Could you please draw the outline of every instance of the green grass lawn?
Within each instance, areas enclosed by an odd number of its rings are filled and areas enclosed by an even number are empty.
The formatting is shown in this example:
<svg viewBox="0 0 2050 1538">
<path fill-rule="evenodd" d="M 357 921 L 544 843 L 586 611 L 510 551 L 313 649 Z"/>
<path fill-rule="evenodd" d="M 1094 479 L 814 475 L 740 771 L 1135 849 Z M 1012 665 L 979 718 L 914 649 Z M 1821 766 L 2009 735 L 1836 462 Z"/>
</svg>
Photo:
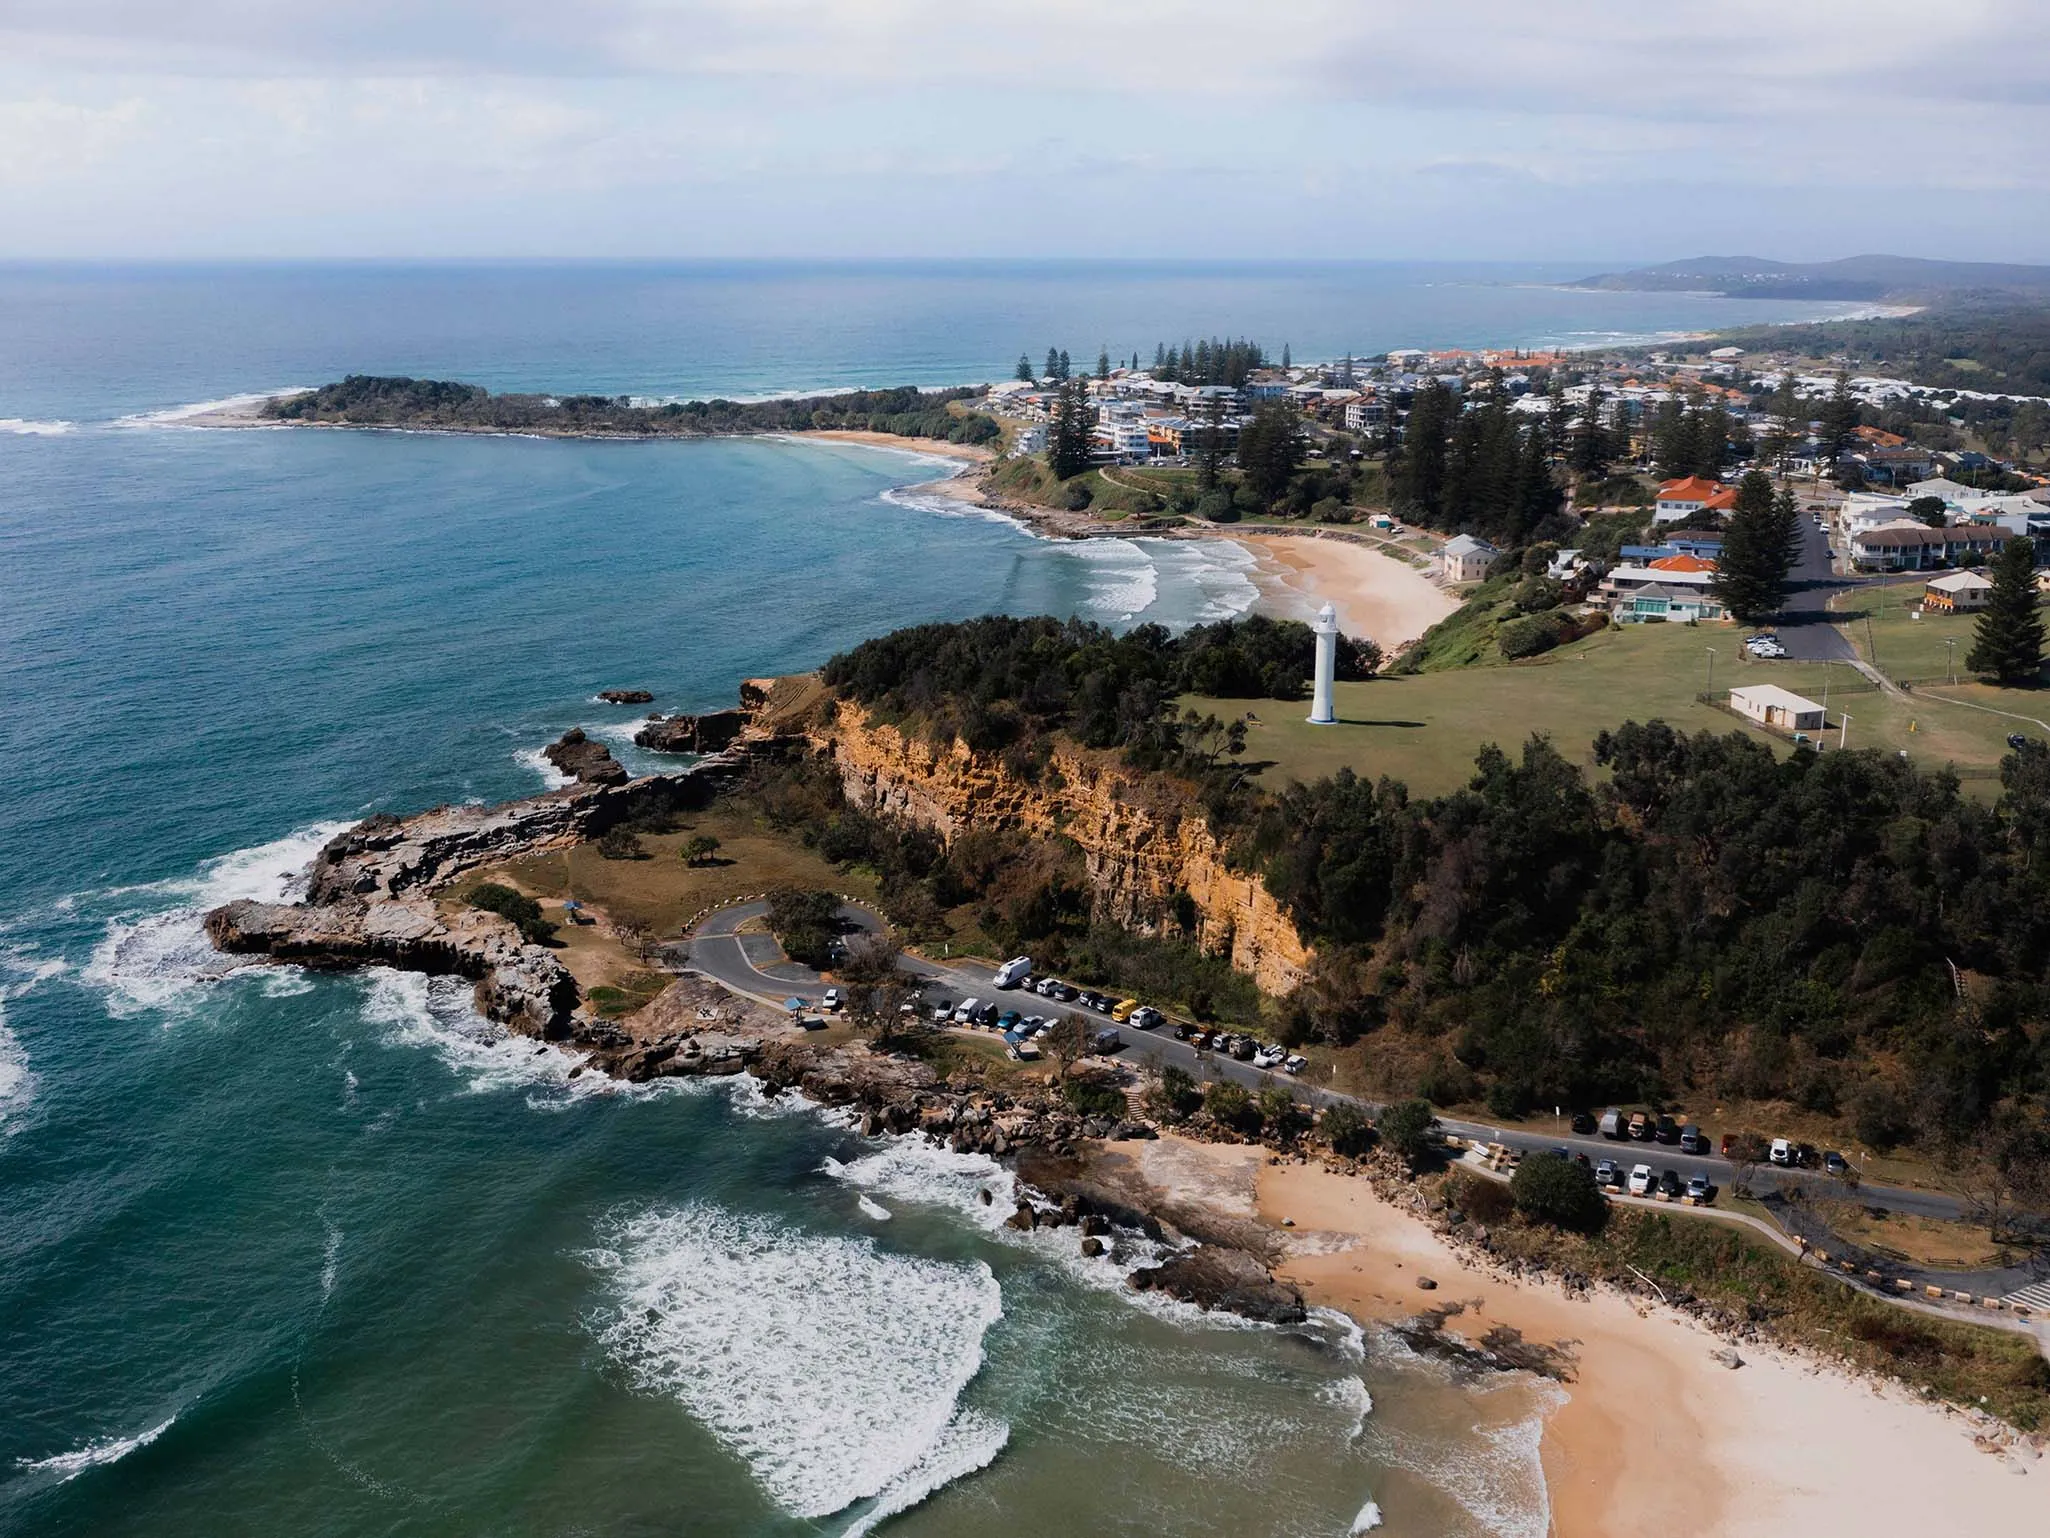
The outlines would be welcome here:
<svg viewBox="0 0 2050 1538">
<path fill-rule="evenodd" d="M 1267 785 L 1324 777 L 1344 765 L 1368 777 L 1392 776 L 1422 795 L 1441 795 L 1468 782 L 1476 750 L 1488 741 L 1515 748 L 1533 733 L 1546 733 L 1568 758 L 1592 769 L 1592 741 L 1600 731 L 1630 720 L 1662 719 L 1684 730 L 1746 731 L 1791 752 L 1789 740 L 1695 699 L 1708 684 L 1710 647 L 1717 695 L 1738 684 L 1774 683 L 1821 701 L 1827 688 L 1831 727 L 1825 743 L 1835 749 L 1842 710 L 1850 711 L 1849 745 L 1903 751 L 1923 766 L 1986 772 L 1997 767 L 2012 721 L 1924 698 L 1885 696 L 1846 666 L 1751 660 L 1741 649 L 1742 632 L 1728 627 L 1654 624 L 1605 631 L 1528 663 L 1486 665 L 1336 685 L 1337 726 L 1310 726 L 1305 703 L 1192 699 L 1186 703 L 1229 719 L 1250 709 L 1258 720 L 1248 733 L 1246 761 L 1268 764 L 1261 777 Z M 1974 793 L 1994 794 L 1998 782 L 1972 778 Z"/>
</svg>

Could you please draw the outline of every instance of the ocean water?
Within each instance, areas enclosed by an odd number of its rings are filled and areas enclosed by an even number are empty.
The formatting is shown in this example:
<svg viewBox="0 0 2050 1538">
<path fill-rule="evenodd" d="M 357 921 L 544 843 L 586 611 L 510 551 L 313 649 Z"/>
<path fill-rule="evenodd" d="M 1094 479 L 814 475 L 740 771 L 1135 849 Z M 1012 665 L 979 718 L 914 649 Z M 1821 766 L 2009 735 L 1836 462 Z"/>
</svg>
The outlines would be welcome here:
<svg viewBox="0 0 2050 1538">
<path fill-rule="evenodd" d="M 1134 1301 L 1111 1262 L 1083 1264 L 1062 1237 L 1005 1235 L 976 1196 L 1002 1172 L 911 1145 L 866 1143 L 830 1119 L 728 1086 L 628 1091 L 574 1073 L 575 1059 L 486 1027 L 459 986 L 399 975 L 224 969 L 198 919 L 227 897 L 285 895 L 323 839 L 366 813 L 512 795 L 545 783 L 534 750 L 574 723 L 621 743 L 634 713 L 595 704 L 600 687 L 647 686 L 666 710 L 726 703 L 743 676 L 806 667 L 866 635 L 914 621 L 1003 610 L 1184 623 L 1241 611 L 1254 597 L 1242 556 L 1138 541 L 1059 546 L 908 490 L 944 468 L 906 454 L 771 441 L 631 445 L 179 427 L 178 406 L 374 368 L 650 394 L 978 377 L 1064 323 L 1075 351 L 1120 315 L 1135 345 L 1209 329 L 1290 335 L 1299 352 L 1398 342 L 1539 343 L 1575 324 L 1652 332 L 1713 323 L 1684 295 L 1592 302 L 1466 272 L 976 268 L 899 270 L 7 269 L 0 274 L 0 1107 L 0 1532 L 12 1534 L 891 1533 L 1543 1533 L 1535 1448 L 1544 1392 L 1518 1380 L 1466 1386 L 1333 1318 L 1291 1333 L 1237 1327 Z"/>
</svg>

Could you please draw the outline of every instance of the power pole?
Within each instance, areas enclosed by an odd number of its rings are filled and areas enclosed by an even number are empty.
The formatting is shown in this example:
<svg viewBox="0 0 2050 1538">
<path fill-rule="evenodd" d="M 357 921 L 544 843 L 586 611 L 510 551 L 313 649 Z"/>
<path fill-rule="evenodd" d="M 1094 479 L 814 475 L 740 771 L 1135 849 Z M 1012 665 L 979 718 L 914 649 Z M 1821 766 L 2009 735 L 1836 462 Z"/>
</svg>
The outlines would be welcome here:
<svg viewBox="0 0 2050 1538">
<path fill-rule="evenodd" d="M 1847 745 L 1847 738 L 1848 728 L 1851 718 L 1847 713 L 1842 713 L 1840 731 L 1840 751 L 1844 750 Z"/>
</svg>

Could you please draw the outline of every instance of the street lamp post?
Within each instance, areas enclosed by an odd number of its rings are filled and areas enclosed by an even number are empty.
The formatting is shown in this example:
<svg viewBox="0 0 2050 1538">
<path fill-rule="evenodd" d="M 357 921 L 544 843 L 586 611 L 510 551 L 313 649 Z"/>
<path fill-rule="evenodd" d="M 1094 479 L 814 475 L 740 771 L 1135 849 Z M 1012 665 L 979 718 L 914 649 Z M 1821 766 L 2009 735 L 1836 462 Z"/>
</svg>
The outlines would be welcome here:
<svg viewBox="0 0 2050 1538">
<path fill-rule="evenodd" d="M 1713 695 L 1713 662 L 1716 653 L 1714 647 L 1706 647 L 1707 659 L 1707 692 Z"/>
<path fill-rule="evenodd" d="M 1949 681 L 1953 686 L 1956 682 L 1955 657 L 1956 637 L 1946 637 L 1944 643 L 1947 649 Z"/>
<path fill-rule="evenodd" d="M 1840 752 L 1847 746 L 1847 738 L 1848 728 L 1851 718 L 1847 713 L 1841 713 L 1840 738 Z"/>
</svg>

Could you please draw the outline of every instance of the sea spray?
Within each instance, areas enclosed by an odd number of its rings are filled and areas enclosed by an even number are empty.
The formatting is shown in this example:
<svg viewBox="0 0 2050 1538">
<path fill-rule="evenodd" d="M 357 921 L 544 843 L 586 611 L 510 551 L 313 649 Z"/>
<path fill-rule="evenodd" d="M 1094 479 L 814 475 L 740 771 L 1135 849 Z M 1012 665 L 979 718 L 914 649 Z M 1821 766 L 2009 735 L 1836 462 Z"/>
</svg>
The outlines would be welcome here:
<svg viewBox="0 0 2050 1538">
<path fill-rule="evenodd" d="M 101 892 L 87 899 L 93 908 L 110 912 L 104 933 L 82 973 L 85 982 L 104 991 L 108 1013 L 122 1019 L 150 1009 L 174 1014 L 202 995 L 202 986 L 237 970 L 264 971 L 216 950 L 204 932 L 204 916 L 212 908 L 239 898 L 271 903 L 289 901 L 304 893 L 307 869 L 322 846 L 352 824 L 325 821 L 304 827 L 285 837 L 205 861 L 194 876 Z"/>
<path fill-rule="evenodd" d="M 798 1517 L 820 1518 L 860 1501 L 919 1484 L 915 1470 L 940 1466 L 961 1393 L 981 1369 L 984 1334 L 1003 1315 L 1001 1292 L 990 1268 L 891 1254 L 867 1240 L 808 1233 L 770 1218 L 695 1204 L 614 1219 L 586 1259 L 605 1280 L 614 1307 L 592 1322 L 609 1355 L 637 1389 L 672 1397 L 744 1462 L 772 1499 Z"/>
<path fill-rule="evenodd" d="M 92 1468 L 109 1465 L 156 1441 L 176 1421 L 174 1416 L 132 1437 L 106 1437 L 88 1442 L 74 1450 L 41 1459 L 19 1458 L 16 1465 L 24 1470 L 55 1473 L 61 1476 L 59 1482 L 67 1482 Z"/>
</svg>

